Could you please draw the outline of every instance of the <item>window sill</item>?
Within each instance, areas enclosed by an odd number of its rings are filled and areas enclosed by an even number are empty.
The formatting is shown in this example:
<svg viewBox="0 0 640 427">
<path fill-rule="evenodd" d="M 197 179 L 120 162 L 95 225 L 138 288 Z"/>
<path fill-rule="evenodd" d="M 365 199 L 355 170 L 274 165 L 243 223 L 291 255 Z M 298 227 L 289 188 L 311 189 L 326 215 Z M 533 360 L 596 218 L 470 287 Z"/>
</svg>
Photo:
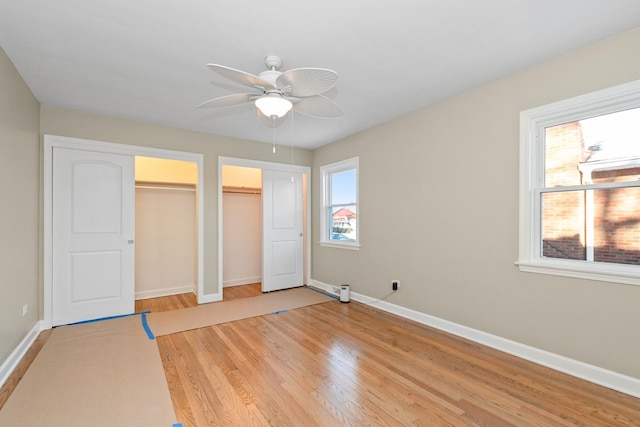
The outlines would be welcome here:
<svg viewBox="0 0 640 427">
<path fill-rule="evenodd" d="M 514 262 L 522 272 L 536 273 L 593 280 L 633 285 L 640 285 L 640 266 L 624 265 L 608 265 L 605 263 L 589 263 L 589 265 L 585 265 L 579 262 L 568 262 L 564 261 L 556 262 L 544 260 L 539 262 L 521 261 Z"/>
<path fill-rule="evenodd" d="M 341 249 L 354 250 L 358 250 L 360 249 L 360 245 L 356 243 L 336 243 L 332 242 L 320 241 L 319 244 L 324 247 L 328 247 Z"/>
</svg>

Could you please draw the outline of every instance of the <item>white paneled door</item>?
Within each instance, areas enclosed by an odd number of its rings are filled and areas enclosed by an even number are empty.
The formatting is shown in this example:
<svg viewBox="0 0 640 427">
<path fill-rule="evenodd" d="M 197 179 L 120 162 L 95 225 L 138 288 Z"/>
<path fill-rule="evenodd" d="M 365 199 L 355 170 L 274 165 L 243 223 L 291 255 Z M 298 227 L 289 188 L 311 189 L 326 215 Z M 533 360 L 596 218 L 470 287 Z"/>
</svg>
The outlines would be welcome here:
<svg viewBox="0 0 640 427">
<path fill-rule="evenodd" d="M 53 326 L 117 315 L 129 314 L 134 311 L 135 273 L 134 257 L 135 191 L 134 156 L 55 147 L 53 151 L 52 232 L 52 322 Z"/>
<path fill-rule="evenodd" d="M 263 272 L 262 291 L 266 292 L 294 287 L 303 285 L 303 208 L 302 173 L 276 171 L 263 169 Z"/>
</svg>

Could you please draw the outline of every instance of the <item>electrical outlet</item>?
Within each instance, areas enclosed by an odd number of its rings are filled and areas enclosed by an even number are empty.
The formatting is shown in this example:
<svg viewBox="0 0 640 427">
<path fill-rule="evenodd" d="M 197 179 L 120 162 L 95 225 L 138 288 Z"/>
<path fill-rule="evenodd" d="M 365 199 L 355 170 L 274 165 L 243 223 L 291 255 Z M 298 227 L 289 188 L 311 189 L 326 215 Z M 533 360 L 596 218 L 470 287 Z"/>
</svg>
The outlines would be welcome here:
<svg viewBox="0 0 640 427">
<path fill-rule="evenodd" d="M 25 316 L 27 315 L 28 310 L 28 306 L 29 305 L 25 304 L 22 309 L 22 315 Z"/>
<path fill-rule="evenodd" d="M 392 280 L 392 289 L 393 291 L 397 291 L 399 289 L 400 285 L 400 281 L 396 280 Z"/>
</svg>

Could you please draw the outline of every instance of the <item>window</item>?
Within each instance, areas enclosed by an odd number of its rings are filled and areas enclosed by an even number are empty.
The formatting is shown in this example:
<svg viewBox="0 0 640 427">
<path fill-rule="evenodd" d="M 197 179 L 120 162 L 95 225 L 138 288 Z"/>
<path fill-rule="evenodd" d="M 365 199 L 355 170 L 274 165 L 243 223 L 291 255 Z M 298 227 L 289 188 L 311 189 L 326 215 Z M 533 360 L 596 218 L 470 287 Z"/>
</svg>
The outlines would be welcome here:
<svg viewBox="0 0 640 427">
<path fill-rule="evenodd" d="M 358 159 L 357 157 L 321 167 L 322 191 L 321 236 L 320 243 L 325 246 L 333 246 L 354 249 L 359 249 L 358 224 Z"/>
<path fill-rule="evenodd" d="M 520 196 L 520 252 L 518 264 L 522 271 L 552 274 L 640 285 L 640 80 L 631 83 L 530 110 L 521 113 Z"/>
</svg>

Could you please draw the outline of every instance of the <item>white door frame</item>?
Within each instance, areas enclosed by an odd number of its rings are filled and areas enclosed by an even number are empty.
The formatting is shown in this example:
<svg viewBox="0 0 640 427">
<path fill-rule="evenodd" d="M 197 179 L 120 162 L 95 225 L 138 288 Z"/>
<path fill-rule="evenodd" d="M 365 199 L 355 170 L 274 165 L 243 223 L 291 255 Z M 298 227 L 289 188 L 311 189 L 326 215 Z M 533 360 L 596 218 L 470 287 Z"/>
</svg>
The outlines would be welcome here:
<svg viewBox="0 0 640 427">
<path fill-rule="evenodd" d="M 58 147 L 119 154 L 160 158 L 185 161 L 196 163 L 198 167 L 198 181 L 196 190 L 197 210 L 197 274 L 197 293 L 199 303 L 204 299 L 203 278 L 203 230 L 204 210 L 203 195 L 204 191 L 203 168 L 203 155 L 201 154 L 137 146 L 83 139 L 50 135 L 44 135 L 43 172 L 43 300 L 43 329 L 50 329 L 52 325 L 52 284 L 53 258 L 52 239 L 53 235 L 52 224 L 53 160 L 53 148 Z"/>
<path fill-rule="evenodd" d="M 303 188 L 303 192 L 306 198 L 306 214 L 305 218 L 306 224 L 304 232 L 305 234 L 305 241 L 304 250 L 307 252 L 304 260 L 304 268 L 305 272 L 304 283 L 308 285 L 310 283 L 311 247 L 311 167 L 307 166 L 295 165 L 229 157 L 219 156 L 218 161 L 218 267 L 218 279 L 220 299 L 222 299 L 223 287 L 223 195 L 222 168 L 224 165 L 231 166 L 236 166 L 260 169 L 265 169 L 288 172 L 298 172 L 306 175 L 306 184 Z"/>
</svg>

